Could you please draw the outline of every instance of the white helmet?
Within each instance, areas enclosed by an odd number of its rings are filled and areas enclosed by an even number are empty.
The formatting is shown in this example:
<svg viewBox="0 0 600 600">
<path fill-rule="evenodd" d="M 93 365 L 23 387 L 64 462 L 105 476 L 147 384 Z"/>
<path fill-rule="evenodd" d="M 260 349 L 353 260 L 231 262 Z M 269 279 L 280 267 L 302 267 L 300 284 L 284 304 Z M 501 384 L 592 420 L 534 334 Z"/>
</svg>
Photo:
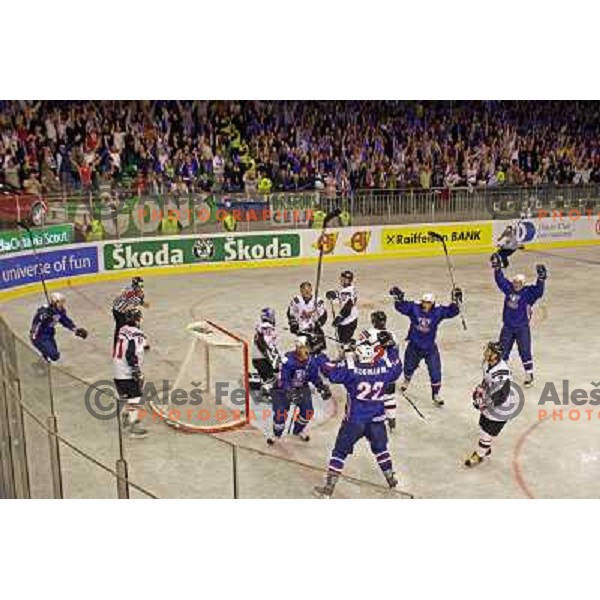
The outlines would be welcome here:
<svg viewBox="0 0 600 600">
<path fill-rule="evenodd" d="M 303 347 L 309 347 L 309 344 L 308 337 L 303 335 L 297 337 L 295 343 L 295 348 L 297 349 Z"/>
<path fill-rule="evenodd" d="M 54 292 L 49 295 L 50 304 L 55 304 L 67 302 L 65 297 L 62 293 L 56 292 Z"/>
<path fill-rule="evenodd" d="M 424 293 L 421 298 L 421 302 L 435 303 L 435 295 L 432 293 Z"/>
</svg>

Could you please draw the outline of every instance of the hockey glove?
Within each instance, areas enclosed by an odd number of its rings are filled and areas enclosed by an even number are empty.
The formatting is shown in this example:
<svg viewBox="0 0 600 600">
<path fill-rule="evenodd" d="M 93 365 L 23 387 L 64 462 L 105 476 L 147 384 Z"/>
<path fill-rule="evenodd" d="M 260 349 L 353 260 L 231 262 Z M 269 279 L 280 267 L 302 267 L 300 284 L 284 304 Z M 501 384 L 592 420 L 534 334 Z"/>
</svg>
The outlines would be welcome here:
<svg viewBox="0 0 600 600">
<path fill-rule="evenodd" d="M 501 267 L 501 259 L 497 252 L 491 255 L 490 259 L 491 265 L 493 269 L 500 269 Z"/>
<path fill-rule="evenodd" d="M 342 323 L 343 319 L 343 318 L 338 315 L 338 316 L 334 317 L 336 318 L 332 321 L 332 325 L 335 329 L 336 328 Z"/>
<path fill-rule="evenodd" d="M 547 270 L 545 266 L 546 265 L 539 264 L 541 265 L 536 265 L 536 270 L 538 278 L 543 281 L 547 279 Z"/>
<path fill-rule="evenodd" d="M 326 384 L 323 383 L 317 387 L 317 390 L 324 401 L 328 400 L 332 397 L 332 393 L 330 389 Z"/>
<path fill-rule="evenodd" d="M 289 328 L 290 332 L 294 335 L 298 335 L 300 330 L 298 322 L 294 320 L 290 320 L 289 324 Z"/>
<path fill-rule="evenodd" d="M 484 390 L 479 386 L 472 392 L 472 398 L 474 409 L 481 410 L 483 403 L 484 394 Z"/>
<path fill-rule="evenodd" d="M 457 287 L 455 287 L 452 291 L 452 293 L 451 298 L 453 303 L 458 304 L 462 304 L 463 300 L 463 293 L 461 288 Z"/>
<path fill-rule="evenodd" d="M 326 299 L 331 300 L 333 300 L 337 299 L 337 292 L 333 290 L 331 290 L 326 292 Z"/>
<path fill-rule="evenodd" d="M 88 333 L 86 329 L 82 328 L 76 328 L 74 332 L 75 336 L 76 336 L 82 339 L 86 339 L 88 337 Z"/>
<path fill-rule="evenodd" d="M 403 302 L 404 300 L 405 294 L 399 287 L 395 286 L 389 290 L 389 294 L 393 297 L 394 297 L 395 302 Z"/>
</svg>

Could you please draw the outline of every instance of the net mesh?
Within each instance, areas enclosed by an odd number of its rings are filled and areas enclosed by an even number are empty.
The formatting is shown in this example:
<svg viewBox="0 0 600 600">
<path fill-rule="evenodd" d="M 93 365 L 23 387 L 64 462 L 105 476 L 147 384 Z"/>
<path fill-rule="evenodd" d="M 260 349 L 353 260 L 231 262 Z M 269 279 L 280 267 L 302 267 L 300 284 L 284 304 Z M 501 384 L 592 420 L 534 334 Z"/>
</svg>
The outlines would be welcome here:
<svg viewBox="0 0 600 600">
<path fill-rule="evenodd" d="M 153 403 L 153 407 L 160 418 L 164 419 L 167 424 L 190 431 L 215 432 L 241 426 L 248 422 L 249 407 L 248 368 L 248 347 L 245 341 L 222 327 L 209 321 L 201 321 L 190 324 L 187 329 L 192 338 L 189 349 L 173 385 L 167 397 L 157 398 Z"/>
</svg>

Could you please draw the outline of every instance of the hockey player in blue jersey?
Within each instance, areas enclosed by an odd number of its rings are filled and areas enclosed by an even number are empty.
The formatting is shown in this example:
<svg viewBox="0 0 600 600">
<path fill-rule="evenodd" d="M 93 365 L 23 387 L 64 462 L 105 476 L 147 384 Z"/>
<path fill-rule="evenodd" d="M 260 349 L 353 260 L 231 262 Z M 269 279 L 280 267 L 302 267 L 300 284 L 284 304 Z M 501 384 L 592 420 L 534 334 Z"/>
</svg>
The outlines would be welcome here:
<svg viewBox="0 0 600 600">
<path fill-rule="evenodd" d="M 320 376 L 319 365 L 327 358 L 322 354 L 312 354 L 307 338 L 302 336 L 297 338 L 296 347 L 294 351 L 286 353 L 282 360 L 281 367 L 276 382 L 272 389 L 273 435 L 267 439 L 267 444 L 272 445 L 282 436 L 291 404 L 298 406 L 299 412 L 293 424 L 292 433 L 303 441 L 308 442 L 310 438 L 304 431 L 314 413 L 311 390 L 309 384 L 313 385 L 325 401 L 331 397 L 331 392 Z"/>
<path fill-rule="evenodd" d="M 525 285 L 525 276 L 521 274 L 515 275 L 510 282 L 503 274 L 501 258 L 494 254 L 491 258 L 491 263 L 494 270 L 494 278 L 499 289 L 505 296 L 503 312 L 503 324 L 500 336 L 500 342 L 503 349 L 502 360 L 508 361 L 515 341 L 525 372 L 524 387 L 532 387 L 534 379 L 534 367 L 531 342 L 530 321 L 533 306 L 544 294 L 547 271 L 545 265 L 536 265 L 537 281 L 532 285 Z"/>
<path fill-rule="evenodd" d="M 410 326 L 407 338 L 408 342 L 404 358 L 404 379 L 399 389 L 402 393 L 406 391 L 413 375 L 422 360 L 426 363 L 430 378 L 433 402 L 438 406 L 443 406 L 444 402 L 440 395 L 442 379 L 442 370 L 440 356 L 436 341 L 437 329 L 442 320 L 456 317 L 459 313 L 459 306 L 463 300 L 463 295 L 460 288 L 454 288 L 452 292 L 451 304 L 447 305 L 436 304 L 434 295 L 429 293 L 423 295 L 420 302 L 413 302 L 405 300 L 405 294 L 397 287 L 393 287 L 390 291 L 390 295 L 394 298 L 396 311 L 410 318 Z"/>
<path fill-rule="evenodd" d="M 35 348 L 41 353 L 43 359 L 48 362 L 55 362 L 59 360 L 60 356 L 55 337 L 55 329 L 57 322 L 80 338 L 85 339 L 88 335 L 86 330 L 76 326 L 74 322 L 68 317 L 66 310 L 66 300 L 63 294 L 56 292 L 49 295 L 49 304 L 41 307 L 35 313 L 30 330 L 30 339 Z"/>
<path fill-rule="evenodd" d="M 347 392 L 347 401 L 345 415 L 339 429 L 329 462 L 325 485 L 314 489 L 315 494 L 322 497 L 331 497 L 347 458 L 353 451 L 355 444 L 365 436 L 390 488 L 396 487 L 398 483 L 394 473 L 391 455 L 388 448 L 388 439 L 386 426 L 385 399 L 385 388 L 398 379 L 403 371 L 397 345 L 389 332 L 371 329 L 362 333 L 355 345 L 354 352 L 348 353 L 342 362 L 322 362 L 321 371 L 330 382 L 336 384 L 343 384 Z"/>
</svg>

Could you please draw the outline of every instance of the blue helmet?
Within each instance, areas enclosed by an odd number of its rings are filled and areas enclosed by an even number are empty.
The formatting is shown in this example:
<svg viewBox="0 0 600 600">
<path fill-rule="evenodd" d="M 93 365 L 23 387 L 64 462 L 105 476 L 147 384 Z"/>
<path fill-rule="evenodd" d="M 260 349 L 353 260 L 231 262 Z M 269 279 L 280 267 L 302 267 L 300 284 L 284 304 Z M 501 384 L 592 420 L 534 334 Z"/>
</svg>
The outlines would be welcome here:
<svg viewBox="0 0 600 600">
<path fill-rule="evenodd" d="M 261 311 L 261 319 L 262 321 L 266 321 L 272 324 L 273 325 L 275 325 L 275 311 L 271 308 L 263 308 Z"/>
</svg>

